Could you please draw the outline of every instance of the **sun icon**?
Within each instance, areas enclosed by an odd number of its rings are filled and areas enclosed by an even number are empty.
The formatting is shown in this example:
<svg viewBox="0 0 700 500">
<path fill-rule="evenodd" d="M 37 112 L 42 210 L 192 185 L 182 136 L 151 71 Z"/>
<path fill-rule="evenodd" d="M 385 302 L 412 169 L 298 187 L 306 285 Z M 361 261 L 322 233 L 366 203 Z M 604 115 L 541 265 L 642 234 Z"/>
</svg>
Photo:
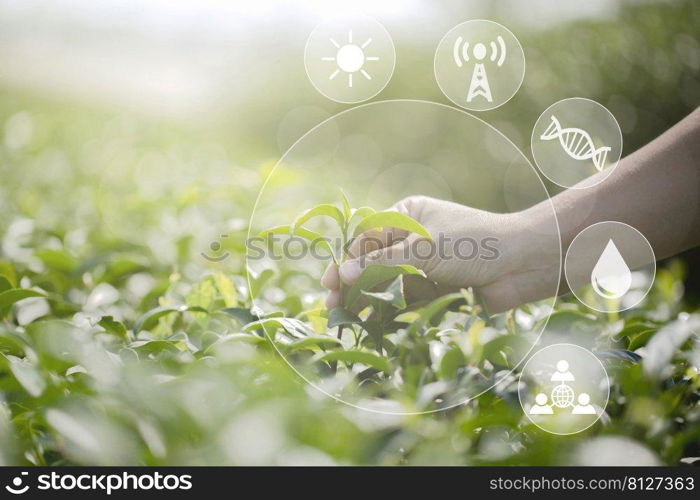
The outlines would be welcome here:
<svg viewBox="0 0 700 500">
<path fill-rule="evenodd" d="M 348 74 L 348 87 L 353 87 L 353 74 L 359 71 L 368 81 L 372 79 L 369 73 L 363 68 L 366 61 L 378 61 L 379 57 L 366 55 L 364 49 L 371 44 L 372 40 L 370 37 L 361 45 L 357 45 L 353 43 L 353 39 L 352 30 L 348 30 L 348 40 L 346 44 L 342 46 L 332 38 L 328 40 L 336 47 L 337 51 L 335 56 L 322 57 L 322 61 L 336 61 L 337 67 L 330 75 L 328 80 L 333 80 L 342 71 Z"/>
</svg>

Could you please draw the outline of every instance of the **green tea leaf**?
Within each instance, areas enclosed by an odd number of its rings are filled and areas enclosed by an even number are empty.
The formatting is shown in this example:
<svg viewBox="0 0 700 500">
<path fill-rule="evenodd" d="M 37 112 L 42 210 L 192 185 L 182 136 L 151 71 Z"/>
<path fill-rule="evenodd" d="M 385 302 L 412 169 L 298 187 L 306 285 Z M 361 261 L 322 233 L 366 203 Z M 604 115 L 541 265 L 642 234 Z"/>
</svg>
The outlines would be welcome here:
<svg viewBox="0 0 700 500">
<path fill-rule="evenodd" d="M 277 234 L 290 234 L 291 226 L 287 224 L 288 225 L 281 225 L 270 228 L 259 232 L 257 236 L 262 238 L 266 238 L 270 235 Z"/>
<path fill-rule="evenodd" d="M 174 353 L 180 352 L 176 342 L 165 340 L 138 340 L 140 341 L 135 341 L 129 344 L 128 347 L 137 351 L 152 354 L 158 354 L 164 351 L 168 351 Z"/>
<path fill-rule="evenodd" d="M 347 363 L 360 363 L 384 372 L 388 374 L 392 372 L 391 364 L 387 358 L 370 352 L 354 350 L 347 350 L 343 351 L 334 351 L 324 354 L 318 358 L 318 360 L 325 361 L 341 361 Z"/>
<path fill-rule="evenodd" d="M 439 372 L 442 379 L 453 379 L 455 376 L 459 368 L 467 364 L 467 361 L 461 349 L 457 347 L 453 347 L 445 353 L 440 361 Z"/>
<path fill-rule="evenodd" d="M 230 278 L 222 273 L 219 272 L 214 275 L 216 286 L 226 306 L 231 307 L 237 306 L 238 302 L 238 293 L 235 286 Z"/>
<path fill-rule="evenodd" d="M 17 277 L 15 269 L 13 265 L 9 261 L 0 260 L 0 277 L 4 278 L 10 285 L 9 289 L 10 288 L 17 288 Z"/>
<path fill-rule="evenodd" d="M 524 337 L 520 335 L 510 334 L 501 335 L 487 342 L 483 345 L 482 356 L 496 366 L 502 366 L 510 368 L 527 353 L 531 346 L 528 340 Z"/>
<path fill-rule="evenodd" d="M 384 292 L 375 292 L 361 291 L 361 294 L 371 299 L 387 303 L 397 309 L 404 309 L 407 305 L 404 294 L 403 275 L 399 275 L 394 280 L 387 288 Z"/>
<path fill-rule="evenodd" d="M 305 349 L 309 349 L 313 347 L 343 347 L 340 341 L 334 337 L 328 336 L 313 336 L 297 340 L 291 343 L 287 347 L 287 351 L 291 352 Z"/>
<path fill-rule="evenodd" d="M 351 311 L 340 307 L 332 309 L 329 313 L 328 316 L 327 328 L 333 328 L 342 325 L 358 324 L 362 323 L 361 318 Z"/>
<path fill-rule="evenodd" d="M 348 290 L 345 297 L 345 304 L 346 308 L 350 309 L 361 295 L 363 291 L 371 291 L 373 287 L 404 274 L 419 275 L 425 276 L 423 272 L 410 265 L 403 265 L 389 266 L 377 264 L 368 266 L 362 273 L 357 280 Z"/>
<path fill-rule="evenodd" d="M 25 353 L 23 344 L 22 344 L 17 336 L 9 332 L 0 331 L 0 354 L 10 355 L 20 357 L 24 356 Z"/>
<path fill-rule="evenodd" d="M 304 223 L 316 217 L 325 216 L 334 219 L 341 230 L 346 221 L 343 213 L 336 206 L 329 204 L 320 204 L 310 209 L 305 212 L 295 220 L 291 227 L 293 233 L 299 229 Z"/>
<path fill-rule="evenodd" d="M 194 284 L 185 298 L 185 301 L 188 306 L 194 306 L 206 309 L 212 308 L 218 292 L 212 276 L 206 276 L 200 281 Z"/>
<path fill-rule="evenodd" d="M 259 317 L 255 316 L 249 309 L 240 307 L 230 307 L 228 308 L 220 309 L 219 312 L 222 312 L 234 318 L 240 322 L 244 326 L 259 319 Z"/>
<path fill-rule="evenodd" d="M 180 306 L 165 306 L 154 308 L 142 316 L 136 323 L 134 327 L 134 332 L 137 333 L 143 330 L 147 330 L 153 327 L 161 317 L 174 313 L 182 313 L 187 311 L 204 313 L 208 313 L 208 311 L 202 307 L 196 306 L 178 305 Z"/>
<path fill-rule="evenodd" d="M 10 289 L 14 288 L 11 282 L 5 277 L 0 275 L 0 293 L 1 293 Z"/>
<path fill-rule="evenodd" d="M 0 318 L 5 316 L 13 304 L 23 299 L 35 297 L 47 297 L 44 293 L 35 290 L 19 288 L 14 288 L 0 293 Z"/>
<path fill-rule="evenodd" d="M 111 283 L 113 283 L 123 277 L 134 273 L 138 271 L 148 269 L 147 265 L 141 262 L 127 258 L 123 258 L 109 263 L 104 273 L 100 278 L 100 281 Z"/>
<path fill-rule="evenodd" d="M 640 322 L 625 326 L 617 335 L 619 337 L 628 337 L 632 338 L 641 333 L 644 333 L 650 330 L 657 330 L 654 326 L 644 322 Z"/>
<path fill-rule="evenodd" d="M 353 236 L 357 236 L 371 229 L 375 229 L 389 227 L 405 230 L 420 235 L 432 242 L 432 237 L 422 224 L 410 217 L 395 211 L 384 211 L 369 215 L 360 221 L 356 227 Z"/>
<path fill-rule="evenodd" d="M 348 221 L 349 221 L 352 215 L 352 211 L 351 206 L 347 197 L 343 190 L 341 190 L 341 196 L 343 211 L 346 223 Z"/>
<path fill-rule="evenodd" d="M 39 397 L 44 391 L 47 384 L 40 372 L 38 367 L 25 358 L 20 359 L 13 356 L 6 356 L 12 374 L 20 385 L 34 398 Z"/>
<path fill-rule="evenodd" d="M 601 358 L 615 359 L 619 359 L 635 363 L 639 362 L 642 358 L 641 356 L 631 351 L 623 349 L 603 349 L 595 352 L 596 355 Z"/>
<path fill-rule="evenodd" d="M 377 213 L 375 212 L 377 211 L 372 208 L 367 206 L 364 206 L 354 210 L 352 214 L 352 218 L 358 218 L 361 220 L 371 215 Z"/>
<path fill-rule="evenodd" d="M 454 293 L 447 294 L 434 300 L 424 307 L 419 310 L 419 313 L 422 320 L 427 323 L 434 324 L 441 317 L 441 313 L 445 311 L 453 302 L 464 298 L 461 293 L 456 292 Z"/>
<path fill-rule="evenodd" d="M 662 377 L 670 370 L 673 364 L 673 357 L 683 344 L 700 329 L 700 318 L 696 316 L 682 317 L 665 325 L 657 331 L 645 346 L 644 363 L 644 371 L 651 379 Z"/>
<path fill-rule="evenodd" d="M 289 225 L 280 225 L 258 233 L 258 237 L 265 238 L 272 234 L 293 235 L 301 237 L 314 244 L 319 246 L 327 252 L 329 256 L 334 257 L 333 249 L 329 241 L 320 234 L 302 227 L 293 228 Z"/>
<path fill-rule="evenodd" d="M 263 287 L 276 273 L 271 269 L 265 269 L 258 273 L 254 272 L 249 269 L 247 274 L 249 282 L 250 289 L 250 293 L 252 297 L 257 297 L 260 291 Z"/>
<path fill-rule="evenodd" d="M 629 343 L 628 348 L 630 351 L 634 351 L 639 348 L 644 346 L 653 337 L 657 330 L 655 329 L 647 329 L 631 337 Z"/>
<path fill-rule="evenodd" d="M 277 329 L 281 328 L 293 337 L 302 338 L 309 336 L 313 336 L 315 333 L 305 323 L 293 318 L 277 317 L 279 318 L 266 318 L 255 321 L 246 325 L 244 329 L 246 331 L 257 330 L 263 330 L 271 336 L 270 330 L 271 328 L 273 334 Z"/>
<path fill-rule="evenodd" d="M 77 260 L 65 251 L 52 249 L 43 249 L 35 252 L 35 256 L 38 258 L 49 268 L 68 273 L 72 272 L 77 268 L 78 264 Z"/>
<path fill-rule="evenodd" d="M 127 331 L 125 327 L 121 322 L 117 321 L 111 316 L 105 316 L 100 319 L 98 324 L 104 328 L 108 332 L 113 334 L 122 339 L 127 339 L 128 335 Z"/>
<path fill-rule="evenodd" d="M 232 343 L 240 342 L 257 345 L 266 343 L 268 341 L 263 337 L 248 333 L 233 333 L 221 337 L 204 350 L 204 354 L 211 354 L 225 346 Z"/>
</svg>

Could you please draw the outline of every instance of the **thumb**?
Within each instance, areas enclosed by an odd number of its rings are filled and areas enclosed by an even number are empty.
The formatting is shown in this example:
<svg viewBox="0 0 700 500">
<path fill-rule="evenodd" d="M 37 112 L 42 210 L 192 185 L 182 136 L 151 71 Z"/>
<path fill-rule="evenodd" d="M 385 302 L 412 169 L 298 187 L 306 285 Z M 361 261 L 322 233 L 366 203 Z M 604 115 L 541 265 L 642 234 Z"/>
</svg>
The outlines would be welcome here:
<svg viewBox="0 0 700 500">
<path fill-rule="evenodd" d="M 339 269 L 339 274 L 341 279 L 345 284 L 350 285 L 354 284 L 365 269 L 369 266 L 378 264 L 390 266 L 408 264 L 420 269 L 424 267 L 425 261 L 416 257 L 412 243 L 416 239 L 408 238 L 391 246 L 376 250 L 358 258 L 349 260 L 342 264 Z"/>
</svg>

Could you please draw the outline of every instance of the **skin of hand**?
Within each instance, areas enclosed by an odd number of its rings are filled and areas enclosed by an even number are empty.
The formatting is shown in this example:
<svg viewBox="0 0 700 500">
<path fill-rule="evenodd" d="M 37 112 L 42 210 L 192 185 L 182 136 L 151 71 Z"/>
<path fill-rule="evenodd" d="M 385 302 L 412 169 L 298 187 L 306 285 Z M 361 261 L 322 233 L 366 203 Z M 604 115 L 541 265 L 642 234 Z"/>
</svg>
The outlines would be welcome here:
<svg viewBox="0 0 700 500">
<path fill-rule="evenodd" d="M 340 284 L 352 285 L 367 266 L 375 264 L 393 265 L 409 264 L 423 271 L 429 279 L 439 284 L 441 293 L 469 286 L 477 287 L 488 304 L 488 297 L 502 289 L 513 273 L 517 272 L 515 254 L 511 244 L 519 239 L 514 236 L 521 231 L 519 218 L 514 214 L 499 214 L 484 211 L 447 201 L 421 196 L 411 196 L 400 201 L 391 208 L 420 222 L 434 238 L 432 242 L 412 233 L 389 228 L 382 231 L 368 231 L 353 242 L 348 252 L 349 258 L 338 268 L 333 263 L 328 267 L 321 281 L 322 285 L 330 291 L 325 304 L 330 309 L 340 306 Z M 502 307 L 491 301 L 498 310 Z M 529 266 L 519 262 L 523 269 Z"/>
</svg>

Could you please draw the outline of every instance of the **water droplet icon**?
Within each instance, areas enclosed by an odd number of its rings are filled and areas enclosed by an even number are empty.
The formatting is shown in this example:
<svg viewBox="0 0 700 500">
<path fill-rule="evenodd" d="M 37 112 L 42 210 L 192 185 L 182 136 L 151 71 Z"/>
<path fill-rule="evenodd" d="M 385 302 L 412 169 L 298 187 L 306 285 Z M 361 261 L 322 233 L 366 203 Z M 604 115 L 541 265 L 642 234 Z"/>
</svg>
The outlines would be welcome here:
<svg viewBox="0 0 700 500">
<path fill-rule="evenodd" d="M 616 299 L 621 297 L 630 289 L 632 278 L 630 270 L 612 239 L 610 239 L 602 253 L 591 274 L 591 283 L 594 289 L 600 296 L 610 299 Z"/>
</svg>

